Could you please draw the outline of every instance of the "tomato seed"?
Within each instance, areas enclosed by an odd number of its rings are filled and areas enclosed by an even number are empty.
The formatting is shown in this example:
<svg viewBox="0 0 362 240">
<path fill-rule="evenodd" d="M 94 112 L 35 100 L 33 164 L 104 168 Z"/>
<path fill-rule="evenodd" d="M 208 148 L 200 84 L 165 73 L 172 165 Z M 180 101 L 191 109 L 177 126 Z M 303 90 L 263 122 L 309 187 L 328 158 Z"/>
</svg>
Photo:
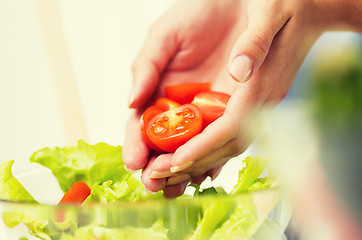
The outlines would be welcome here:
<svg viewBox="0 0 362 240">
<path fill-rule="evenodd" d="M 184 129 L 184 126 L 180 126 L 176 127 L 176 130 L 180 130 Z"/>
<path fill-rule="evenodd" d="M 154 129 L 154 132 L 159 134 L 160 133 L 164 132 L 166 129 L 164 127 L 160 126 L 156 126 Z"/>
</svg>

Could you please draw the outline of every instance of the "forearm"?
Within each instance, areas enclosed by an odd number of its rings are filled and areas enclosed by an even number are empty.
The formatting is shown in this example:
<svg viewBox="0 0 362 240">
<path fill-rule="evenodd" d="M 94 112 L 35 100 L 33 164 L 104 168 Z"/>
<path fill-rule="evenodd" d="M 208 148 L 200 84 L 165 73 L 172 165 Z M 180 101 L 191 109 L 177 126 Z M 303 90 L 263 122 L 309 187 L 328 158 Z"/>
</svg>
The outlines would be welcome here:
<svg viewBox="0 0 362 240">
<path fill-rule="evenodd" d="M 362 4 L 361 0 L 312 0 L 313 7 L 314 17 L 322 25 L 325 30 L 346 30 L 353 31 L 362 32 Z"/>
<path fill-rule="evenodd" d="M 352 27 L 353 28 L 357 31 L 362 33 L 362 1 L 360 0 L 349 0 L 350 3 L 348 15 L 348 20 Z"/>
</svg>

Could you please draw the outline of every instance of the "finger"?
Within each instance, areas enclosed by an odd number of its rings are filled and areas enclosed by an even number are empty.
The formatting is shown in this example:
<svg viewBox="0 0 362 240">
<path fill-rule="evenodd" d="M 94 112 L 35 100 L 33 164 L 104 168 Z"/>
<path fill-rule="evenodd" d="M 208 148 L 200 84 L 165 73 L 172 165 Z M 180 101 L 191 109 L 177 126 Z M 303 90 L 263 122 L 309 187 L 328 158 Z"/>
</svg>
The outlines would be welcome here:
<svg viewBox="0 0 362 240">
<path fill-rule="evenodd" d="M 191 177 L 189 174 L 178 174 L 173 176 L 172 176 L 167 180 L 166 185 L 173 185 L 178 184 L 183 182 L 188 181 L 192 178 Z"/>
<path fill-rule="evenodd" d="M 126 125 L 126 135 L 125 140 L 122 151 L 122 158 L 126 168 L 132 170 L 138 170 L 143 168 L 147 163 L 149 156 L 150 151 L 144 142 L 140 130 L 140 114 L 137 110 L 132 110 L 129 117 L 128 121 Z"/>
<path fill-rule="evenodd" d="M 222 169 L 222 167 L 225 165 L 221 165 L 207 172 L 207 175 L 211 177 L 211 180 L 214 180 L 220 173 Z"/>
<path fill-rule="evenodd" d="M 152 156 L 146 167 L 144 169 L 142 173 L 141 179 L 146 189 L 152 192 L 156 192 L 163 189 L 166 185 L 166 180 L 165 178 L 161 179 L 154 179 L 150 177 L 152 165 L 154 162 L 156 158 L 156 156 Z"/>
<path fill-rule="evenodd" d="M 182 195 L 184 192 L 188 184 L 188 181 L 184 181 L 186 182 L 178 183 L 180 184 L 166 186 L 163 191 L 164 191 L 164 197 L 167 198 L 175 198 Z"/>
<path fill-rule="evenodd" d="M 282 13 L 275 2 L 276 1 L 265 2 L 261 3 L 260 1 L 251 1 L 248 7 L 248 25 L 246 29 L 239 38 L 233 48 L 229 60 L 229 73 L 234 79 L 240 82 L 245 82 L 251 78 L 257 71 L 262 64 L 268 53 L 274 37 L 288 20 L 288 15 Z"/>
<path fill-rule="evenodd" d="M 231 119 L 229 115 L 224 115 L 206 128 L 202 133 L 195 136 L 183 145 L 178 148 L 173 155 L 171 172 L 178 172 L 183 170 L 189 167 L 196 161 L 208 155 L 217 149 L 221 147 L 231 139 L 235 136 L 235 129 L 237 129 L 236 123 Z"/>
<path fill-rule="evenodd" d="M 239 138 L 233 139 L 226 144 L 222 146 L 218 149 L 199 159 L 193 162 L 193 164 L 186 168 L 182 169 L 176 168 L 176 172 L 174 167 L 171 168 L 171 172 L 176 173 L 188 173 L 192 176 L 196 176 L 201 175 L 205 173 L 214 168 L 219 167 L 226 163 L 229 159 L 236 156 L 245 151 L 248 146 L 250 142 L 247 137 L 243 137 Z"/>
<path fill-rule="evenodd" d="M 214 180 L 219 174 L 221 170 L 223 165 L 221 165 L 217 167 L 210 170 L 203 174 L 196 176 L 192 177 L 191 182 L 196 184 L 201 185 L 201 184 L 209 175 L 211 178 L 211 180 Z"/>
<path fill-rule="evenodd" d="M 196 184 L 201 185 L 201 183 L 209 176 L 206 174 L 207 173 L 196 176 L 192 177 L 191 182 Z"/>
<path fill-rule="evenodd" d="M 192 177 L 198 176 L 204 174 L 205 174 L 208 176 L 210 175 L 208 174 L 212 169 L 217 168 L 223 165 L 229 160 L 231 159 L 231 157 L 227 157 L 225 158 L 218 158 L 213 160 L 210 164 L 197 166 L 188 168 L 183 171 L 178 173 L 178 174 L 185 173 L 183 174 L 188 174 Z"/>
<path fill-rule="evenodd" d="M 172 152 L 167 154 L 162 154 L 157 157 L 152 164 L 150 177 L 156 179 L 164 178 L 168 178 L 166 184 L 167 185 L 174 185 L 191 179 L 191 176 L 188 174 L 172 174 L 170 170 L 171 166 L 172 156 L 173 156 Z"/>
<path fill-rule="evenodd" d="M 170 170 L 171 166 L 172 159 L 173 153 L 168 153 L 166 154 L 162 154 L 157 157 L 152 165 L 151 170 L 152 170 L 151 174 L 151 178 L 163 178 L 170 177 L 172 174 Z"/>
<path fill-rule="evenodd" d="M 142 48 L 133 64 L 132 69 L 134 82 L 129 99 L 129 108 L 138 108 L 144 105 L 152 96 L 156 89 L 161 75 L 170 60 L 178 49 L 178 45 L 176 39 L 174 31 L 163 24 L 155 24 L 151 29 Z"/>
</svg>

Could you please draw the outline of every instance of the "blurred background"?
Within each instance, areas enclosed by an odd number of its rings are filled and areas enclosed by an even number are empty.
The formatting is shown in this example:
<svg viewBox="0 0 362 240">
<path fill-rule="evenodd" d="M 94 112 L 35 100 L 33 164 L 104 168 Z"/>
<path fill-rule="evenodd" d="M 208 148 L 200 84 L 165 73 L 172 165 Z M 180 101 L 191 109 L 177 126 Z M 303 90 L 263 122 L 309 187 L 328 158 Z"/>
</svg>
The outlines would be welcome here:
<svg viewBox="0 0 362 240">
<path fill-rule="evenodd" d="M 35 151 L 46 146 L 63 146 L 70 143 L 66 135 L 70 131 L 77 133 L 91 143 L 102 141 L 118 146 L 123 143 L 128 110 L 128 93 L 132 84 L 131 64 L 144 40 L 151 23 L 175 1 L 168 0 L 139 0 L 125 1 L 111 0 L 107 1 L 85 0 L 48 1 L 36 0 L 31 1 L 17 0 L 12 1 L 0 0 L 0 107 L 1 111 L 0 124 L 0 159 L 15 159 L 14 171 L 21 171 L 26 168 L 29 157 Z M 59 105 L 59 97 L 64 103 L 69 99 L 77 103 L 78 99 L 73 96 L 74 91 L 68 91 L 60 88 L 58 83 L 70 84 L 70 89 L 74 89 L 72 82 L 73 78 L 79 99 L 81 113 L 84 117 L 86 136 L 83 131 L 72 128 L 64 129 L 61 107 Z M 50 58 L 46 43 L 48 37 L 61 41 L 64 37 L 65 49 L 62 43 L 56 43 L 55 47 L 62 49 L 60 53 L 50 53 L 61 57 L 55 64 Z M 61 29 L 52 29 L 43 23 L 59 18 Z M 48 2 L 55 2 L 59 16 L 42 16 L 43 12 L 54 13 L 54 5 Z M 61 96 L 57 95 L 58 88 L 63 92 Z M 69 72 L 60 77 L 59 72 Z M 51 23 L 56 26 L 60 24 Z"/>
</svg>

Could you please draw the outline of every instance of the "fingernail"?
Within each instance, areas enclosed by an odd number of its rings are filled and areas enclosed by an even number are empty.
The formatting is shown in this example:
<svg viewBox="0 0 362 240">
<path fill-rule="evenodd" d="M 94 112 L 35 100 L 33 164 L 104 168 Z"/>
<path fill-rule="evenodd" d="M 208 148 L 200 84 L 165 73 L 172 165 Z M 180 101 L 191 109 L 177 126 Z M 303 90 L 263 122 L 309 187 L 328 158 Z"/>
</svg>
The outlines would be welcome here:
<svg viewBox="0 0 362 240">
<path fill-rule="evenodd" d="M 229 72 L 232 77 L 236 80 L 240 82 L 246 82 L 249 78 L 252 72 L 252 65 L 251 61 L 248 56 L 243 55 L 239 55 L 233 60 L 229 69 Z"/>
<path fill-rule="evenodd" d="M 170 171 L 173 173 L 181 171 L 186 169 L 193 164 L 193 161 L 189 161 L 184 164 L 177 166 L 172 167 L 171 166 Z"/>
<path fill-rule="evenodd" d="M 173 185 L 184 182 L 185 181 L 190 180 L 191 178 L 189 174 L 183 174 L 179 175 L 176 175 L 178 176 L 171 177 L 167 180 L 166 185 Z"/>
<path fill-rule="evenodd" d="M 132 108 L 132 105 L 135 99 L 134 91 L 134 87 L 133 85 L 129 94 L 128 103 L 128 107 L 131 108 Z"/>
<path fill-rule="evenodd" d="M 125 166 L 127 165 L 124 165 L 124 169 L 129 172 L 131 173 L 135 173 L 137 170 L 130 169 Z"/>
<path fill-rule="evenodd" d="M 218 176 L 219 172 L 216 172 L 212 173 L 210 177 L 211 177 L 211 181 L 212 181 Z"/>
<path fill-rule="evenodd" d="M 144 189 L 147 193 L 152 194 L 152 195 L 158 193 L 156 192 L 155 192 L 148 190 L 145 186 Z"/>
<path fill-rule="evenodd" d="M 163 178 L 170 177 L 172 174 L 170 170 L 167 170 L 163 171 L 152 171 L 150 175 L 150 178 Z"/>
</svg>

